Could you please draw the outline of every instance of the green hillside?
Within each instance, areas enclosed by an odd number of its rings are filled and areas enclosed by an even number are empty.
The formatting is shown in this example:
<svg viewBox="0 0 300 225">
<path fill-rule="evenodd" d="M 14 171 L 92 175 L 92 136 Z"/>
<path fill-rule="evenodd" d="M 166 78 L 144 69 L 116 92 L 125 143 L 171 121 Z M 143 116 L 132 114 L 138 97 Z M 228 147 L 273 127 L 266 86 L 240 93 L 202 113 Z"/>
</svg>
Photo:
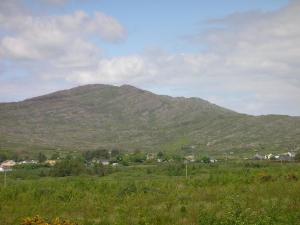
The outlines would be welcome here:
<svg viewBox="0 0 300 225">
<path fill-rule="evenodd" d="M 198 98 L 176 98 L 168 96 L 157 95 L 125 84 L 121 87 L 99 84 L 82 86 L 68 90 L 61 91 L 15 103 L 0 103 L 0 148 L 11 150 L 34 149 L 42 150 L 51 149 L 74 150 L 84 150 L 102 147 L 117 148 L 128 150 L 140 149 L 144 150 L 177 149 L 192 146 L 209 151 L 223 151 L 233 149 L 247 150 L 255 148 L 294 149 L 300 146 L 300 117 L 279 116 L 275 115 L 261 116 L 251 116 L 237 113 L 210 103 Z"/>
</svg>

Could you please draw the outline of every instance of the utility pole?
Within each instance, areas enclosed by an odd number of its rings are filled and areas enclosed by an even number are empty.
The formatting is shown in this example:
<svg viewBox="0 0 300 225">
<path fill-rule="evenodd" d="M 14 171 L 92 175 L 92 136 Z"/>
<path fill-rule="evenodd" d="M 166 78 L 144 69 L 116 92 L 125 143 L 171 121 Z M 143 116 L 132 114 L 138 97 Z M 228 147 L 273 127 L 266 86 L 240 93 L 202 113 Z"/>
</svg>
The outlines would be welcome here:
<svg viewBox="0 0 300 225">
<path fill-rule="evenodd" d="M 6 179 L 6 170 L 4 170 L 4 187 L 6 187 L 6 182 L 7 184 Z"/>
<path fill-rule="evenodd" d="M 185 163 L 186 165 L 185 170 L 186 180 L 188 177 L 188 165 L 187 167 L 188 161 L 186 159 Z"/>
</svg>

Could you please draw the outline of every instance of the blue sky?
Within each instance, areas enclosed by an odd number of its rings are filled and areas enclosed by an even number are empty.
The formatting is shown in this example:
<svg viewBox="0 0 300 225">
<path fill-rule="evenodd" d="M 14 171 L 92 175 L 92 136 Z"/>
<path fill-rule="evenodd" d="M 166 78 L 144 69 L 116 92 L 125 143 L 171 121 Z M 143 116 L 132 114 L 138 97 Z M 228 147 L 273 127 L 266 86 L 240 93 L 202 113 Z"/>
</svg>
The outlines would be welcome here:
<svg viewBox="0 0 300 225">
<path fill-rule="evenodd" d="M 85 0 L 81 1 L 74 1 L 70 4 L 59 7 L 47 9 L 48 13 L 63 15 L 65 13 L 71 13 L 78 10 L 82 10 L 91 15 L 96 11 L 100 11 L 117 19 L 128 30 L 128 39 L 117 45 L 108 44 L 102 41 L 97 44 L 105 48 L 106 52 L 109 56 L 115 56 L 139 53 L 148 48 L 158 48 L 162 47 L 170 52 L 179 53 L 196 52 L 202 49 L 201 47 L 187 43 L 184 38 L 187 36 L 203 31 L 210 26 L 205 23 L 210 19 L 221 18 L 236 12 L 261 11 L 270 11 L 278 9 L 289 2 L 286 0 L 242 0 L 229 0 L 225 1 L 215 0 L 193 0 L 187 1 L 173 0 L 154 0 L 150 1 L 142 0 L 128 0 L 124 1 L 110 0 Z M 36 1 L 28 1 L 31 8 L 34 8 Z M 38 12 L 41 7 L 37 7 Z"/>
<path fill-rule="evenodd" d="M 200 97 L 220 105 L 240 112 L 252 114 L 279 114 L 300 115 L 300 94 L 299 63 L 296 59 L 300 54 L 300 31 L 298 27 L 300 3 L 296 1 L 278 0 L 250 0 L 170 1 L 172 0 L 156 1 L 77 0 L 2 0 L 0 4 L 0 101 L 16 101 L 62 89 L 90 83 L 103 83 L 116 85 L 131 84 L 161 94 L 168 94 L 173 96 Z"/>
</svg>

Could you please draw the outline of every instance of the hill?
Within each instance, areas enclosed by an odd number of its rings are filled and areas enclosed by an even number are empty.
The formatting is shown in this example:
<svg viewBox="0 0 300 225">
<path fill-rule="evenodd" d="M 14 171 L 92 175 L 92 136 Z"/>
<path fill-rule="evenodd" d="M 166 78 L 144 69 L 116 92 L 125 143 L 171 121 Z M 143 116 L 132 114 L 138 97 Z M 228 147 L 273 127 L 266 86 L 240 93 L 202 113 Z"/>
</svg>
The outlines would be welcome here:
<svg viewBox="0 0 300 225">
<path fill-rule="evenodd" d="M 300 117 L 295 117 L 275 115 L 259 116 L 253 116 L 242 114 L 217 106 L 199 98 L 192 98 L 174 97 L 159 95 L 127 85 L 119 86 L 97 84 L 81 86 L 14 103 L 0 103 L 0 149 L 40 149 L 84 150 L 102 147 L 113 148 L 154 150 L 183 148 L 187 146 L 195 146 L 200 149 L 222 151 L 233 149 L 265 148 L 280 149 L 293 149 L 300 145 Z"/>
</svg>

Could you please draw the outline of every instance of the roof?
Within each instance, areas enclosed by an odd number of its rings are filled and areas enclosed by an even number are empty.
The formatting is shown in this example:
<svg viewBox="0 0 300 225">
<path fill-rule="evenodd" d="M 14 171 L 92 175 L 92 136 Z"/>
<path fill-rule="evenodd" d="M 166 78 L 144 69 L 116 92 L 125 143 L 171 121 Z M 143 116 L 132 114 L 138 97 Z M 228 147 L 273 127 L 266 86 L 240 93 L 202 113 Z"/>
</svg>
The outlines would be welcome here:
<svg viewBox="0 0 300 225">
<path fill-rule="evenodd" d="M 1 167 L 10 167 L 16 165 L 16 162 L 12 160 L 7 160 L 1 163 Z"/>
</svg>

